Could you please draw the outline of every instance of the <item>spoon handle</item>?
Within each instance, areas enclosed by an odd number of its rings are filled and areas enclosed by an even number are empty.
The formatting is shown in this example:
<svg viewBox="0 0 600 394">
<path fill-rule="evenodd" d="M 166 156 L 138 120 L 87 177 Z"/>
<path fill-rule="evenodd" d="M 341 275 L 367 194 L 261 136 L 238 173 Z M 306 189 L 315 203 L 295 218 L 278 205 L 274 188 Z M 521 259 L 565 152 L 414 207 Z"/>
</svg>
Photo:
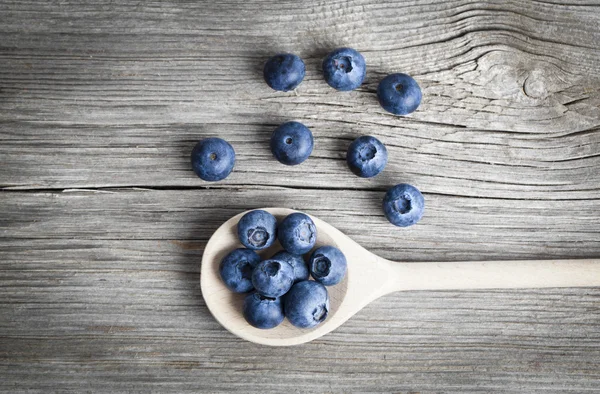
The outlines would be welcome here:
<svg viewBox="0 0 600 394">
<path fill-rule="evenodd" d="M 414 290 L 456 290 L 479 289 L 511 289 L 534 288 L 571 287 L 600 287 L 600 259 L 573 259 L 571 260 L 539 260 L 505 261 L 462 262 L 426 263 L 401 263 L 389 262 L 395 278 L 390 285 L 389 291 Z"/>
</svg>

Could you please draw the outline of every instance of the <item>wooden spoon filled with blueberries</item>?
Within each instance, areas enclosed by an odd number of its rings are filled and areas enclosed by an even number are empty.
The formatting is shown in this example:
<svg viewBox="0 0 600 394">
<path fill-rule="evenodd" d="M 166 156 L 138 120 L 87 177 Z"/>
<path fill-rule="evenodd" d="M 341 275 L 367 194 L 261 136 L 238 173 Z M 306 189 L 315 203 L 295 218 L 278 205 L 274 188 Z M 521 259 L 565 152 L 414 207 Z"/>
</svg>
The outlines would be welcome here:
<svg viewBox="0 0 600 394">
<path fill-rule="evenodd" d="M 335 329 L 375 299 L 394 291 L 425 290 L 498 289 L 600 286 L 600 259 L 576 260 L 455 262 L 427 263 L 391 262 L 371 253 L 329 224 L 317 218 L 285 208 L 265 208 L 241 213 L 231 218 L 218 228 L 208 242 L 202 258 L 201 275 L 201 290 L 208 308 L 220 324 L 237 336 L 256 343 L 275 346 L 285 346 L 303 343 L 320 337 Z M 404 210 L 409 209 L 406 203 L 400 203 Z M 411 215 L 410 210 L 400 215 Z"/>
</svg>

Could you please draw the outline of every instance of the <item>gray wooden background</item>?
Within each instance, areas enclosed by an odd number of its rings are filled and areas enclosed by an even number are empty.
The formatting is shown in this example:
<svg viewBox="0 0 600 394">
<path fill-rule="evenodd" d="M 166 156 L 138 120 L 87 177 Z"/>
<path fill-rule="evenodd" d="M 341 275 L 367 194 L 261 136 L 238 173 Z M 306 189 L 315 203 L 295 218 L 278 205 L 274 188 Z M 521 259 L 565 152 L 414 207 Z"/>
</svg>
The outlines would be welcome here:
<svg viewBox="0 0 600 394">
<path fill-rule="evenodd" d="M 296 208 L 318 216 L 384 258 L 413 261 L 600 257 L 600 2 L 596 0 L 494 1 L 446 0 L 392 1 L 278 1 L 255 0 L 201 1 L 1 1 L 0 12 L 0 391 L 8 393 L 227 392 L 503 392 L 600 392 L 600 289 L 571 289 L 398 293 L 378 300 L 331 334 L 311 343 L 292 348 L 269 348 L 242 341 L 219 326 L 204 305 L 199 286 L 200 257 L 208 237 L 224 220 L 243 210 L 267 206 Z M 196 140 L 215 135 L 231 141 L 238 158 L 234 172 L 224 182 L 205 184 L 190 171 L 189 154 Z M 330 49 L 349 45 L 364 53 L 368 66 L 367 80 L 359 90 L 345 94 L 329 88 L 321 77 L 320 61 Z M 421 84 L 425 98 L 418 111 L 406 119 L 389 115 L 378 106 L 375 93 L 378 81 L 390 72 L 409 72 Z M 267 142 L 276 125 L 292 119 L 306 123 L 317 142 L 312 157 L 301 166 L 285 167 L 272 159 Z M 426 196 L 427 212 L 420 224 L 408 229 L 394 228 L 383 217 L 379 204 L 387 188 L 402 181 L 417 185 Z M 387 146 L 391 157 L 385 172 L 374 179 L 359 179 L 345 167 L 345 150 L 351 140 L 364 133 L 379 137 Z M 307 62 L 307 76 L 295 93 L 278 93 L 269 89 L 260 76 L 264 60 L 281 50 L 295 52 Z"/>
</svg>

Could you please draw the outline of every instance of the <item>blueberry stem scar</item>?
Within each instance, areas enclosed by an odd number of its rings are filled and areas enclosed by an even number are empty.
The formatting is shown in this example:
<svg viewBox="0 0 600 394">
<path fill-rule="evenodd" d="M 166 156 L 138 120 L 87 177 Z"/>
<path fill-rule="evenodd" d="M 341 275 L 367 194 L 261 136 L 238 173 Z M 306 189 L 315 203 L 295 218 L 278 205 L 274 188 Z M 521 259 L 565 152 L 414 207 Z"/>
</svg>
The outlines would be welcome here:
<svg viewBox="0 0 600 394">
<path fill-rule="evenodd" d="M 272 276 L 276 276 L 279 271 L 281 267 L 281 265 L 277 262 L 272 262 L 267 265 L 266 264 L 265 270 L 269 276 L 274 277 Z"/>
<path fill-rule="evenodd" d="M 315 265 L 314 270 L 315 270 L 314 274 L 319 277 L 324 277 L 328 276 L 331 268 L 331 264 L 330 260 L 326 257 L 322 255 L 317 255 L 315 259 Z"/>
<path fill-rule="evenodd" d="M 396 208 L 399 213 L 404 214 L 408 213 L 411 209 L 411 201 L 410 196 L 405 195 L 401 197 L 396 201 Z"/>
<path fill-rule="evenodd" d="M 257 248 L 261 248 L 266 245 L 269 240 L 269 234 L 267 230 L 263 227 L 258 227 L 250 228 L 247 232 L 247 241 L 252 245 Z"/>
<path fill-rule="evenodd" d="M 377 152 L 377 148 L 371 144 L 367 144 L 359 150 L 359 158 L 363 161 L 368 161 L 373 159 Z"/>
<path fill-rule="evenodd" d="M 242 278 L 250 279 L 251 277 L 252 271 L 254 267 L 247 261 L 241 261 L 239 264 L 241 274 L 242 273 Z"/>
<path fill-rule="evenodd" d="M 322 304 L 324 305 L 319 305 L 313 312 L 313 317 L 315 321 L 320 322 L 324 321 L 327 316 L 328 312 L 326 305 Z"/>
</svg>

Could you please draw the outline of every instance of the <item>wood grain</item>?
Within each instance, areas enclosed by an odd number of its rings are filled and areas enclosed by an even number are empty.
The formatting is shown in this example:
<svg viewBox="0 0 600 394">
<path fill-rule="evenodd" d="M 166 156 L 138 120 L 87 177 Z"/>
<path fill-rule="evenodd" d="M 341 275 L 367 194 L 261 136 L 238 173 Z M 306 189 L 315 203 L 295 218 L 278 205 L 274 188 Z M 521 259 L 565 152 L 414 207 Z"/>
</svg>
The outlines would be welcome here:
<svg viewBox="0 0 600 394">
<path fill-rule="evenodd" d="M 205 306 L 199 287 L 199 261 L 208 237 L 227 218 L 245 209 L 285 202 L 324 219 L 378 253 L 397 260 L 470 259 L 599 255 L 600 221 L 588 219 L 598 209 L 597 201 L 575 201 L 580 223 L 559 209 L 554 217 L 539 216 L 548 222 L 529 223 L 525 220 L 507 229 L 497 224 L 519 217 L 510 212 L 511 200 L 498 200 L 506 205 L 491 204 L 485 199 L 472 199 L 471 229 L 459 222 L 441 232 L 446 221 L 441 212 L 459 218 L 459 197 L 433 196 L 427 200 L 431 207 L 419 226 L 391 231 L 376 204 L 364 203 L 380 199 L 381 192 L 304 190 L 276 188 L 245 188 L 239 191 L 226 188 L 213 190 L 148 190 L 76 191 L 56 193 L 6 192 L 0 195 L 3 262 L 0 281 L 2 347 L 5 389 L 45 388 L 77 392 L 89 387 L 94 391 L 105 387 L 115 391 L 192 391 L 223 392 L 236 388 L 250 392 L 292 390 L 319 392 L 402 391 L 594 391 L 599 383 L 599 289 L 562 289 L 511 291 L 423 292 L 397 293 L 374 302 L 338 329 L 320 340 L 289 350 L 272 350 L 237 339 L 216 323 Z M 365 211 L 335 209 L 341 199 L 351 207 L 365 206 Z M 573 232 L 560 235 L 555 223 L 569 223 Z"/>
<path fill-rule="evenodd" d="M 59 1 L 7 0 L 0 3 L 0 387 L 1 393 L 161 392 L 477 392 L 600 392 L 600 290 L 591 288 L 508 291 L 405 292 L 383 297 L 322 339 L 293 349 L 266 348 L 240 340 L 221 328 L 207 310 L 199 289 L 199 261 L 207 239 L 222 222 L 239 212 L 261 206 L 279 206 L 303 210 L 330 223 L 384 259 L 414 261 L 600 257 L 600 2 L 587 0 L 538 0 L 296 1 L 230 0 L 217 2 Z M 196 141 L 209 135 L 227 138 L 237 151 L 237 165 L 229 178 L 215 185 L 202 182 L 190 171 L 189 154 Z M 363 53 L 369 67 L 365 84 L 353 93 L 337 93 L 323 82 L 319 62 L 330 49 L 350 45 Z M 277 164 L 267 148 L 271 131 L 281 122 L 293 119 L 304 122 L 315 134 L 316 148 L 308 162 L 295 168 Z M 423 104 L 411 117 L 392 117 L 378 106 L 375 94 L 378 81 L 391 71 L 413 74 L 424 90 Z M 414 184 L 423 191 L 428 205 L 422 222 L 410 229 L 391 228 L 379 208 L 385 189 L 401 181 Z M 375 135 L 387 145 L 391 160 L 382 175 L 368 180 L 355 177 L 345 168 L 345 151 L 352 138 L 365 134 Z M 273 93 L 261 79 L 262 62 L 278 51 L 296 52 L 307 62 L 307 76 L 295 93 Z"/>
<path fill-rule="evenodd" d="M 374 134 L 390 147 L 392 159 L 383 183 L 395 183 L 399 178 L 416 183 L 427 192 L 503 198 L 552 196 L 570 198 L 579 191 L 597 190 L 599 179 L 600 78 L 599 13 L 596 7 L 522 1 L 409 3 L 349 2 L 300 6 L 287 2 L 261 13 L 263 2 L 208 4 L 150 3 L 146 5 L 126 1 L 119 5 L 89 3 L 82 9 L 73 5 L 4 2 L 3 46 L 0 73 L 2 77 L 0 127 L 4 142 L 0 178 L 3 186 L 21 188 L 56 188 L 126 186 L 200 186 L 203 182 L 189 173 L 189 154 L 195 142 L 205 136 L 225 136 L 239 153 L 236 170 L 224 185 L 270 184 L 309 187 L 361 188 L 381 185 L 381 180 L 366 182 L 345 171 L 343 159 L 350 140 L 362 134 Z M 311 177 L 303 176 L 306 167 L 273 166 L 266 142 L 276 125 L 288 119 L 302 120 L 313 130 L 317 143 L 310 165 Z M 357 92 L 343 93 L 334 91 L 323 82 L 319 65 L 325 52 L 338 45 L 352 45 L 364 53 L 369 66 L 368 80 Z M 376 84 L 386 73 L 402 71 L 412 74 L 423 86 L 424 102 L 410 118 L 393 117 L 380 108 L 375 97 Z M 284 50 L 296 52 L 307 61 L 307 77 L 294 94 L 275 93 L 262 82 L 261 67 L 268 55 Z"/>
</svg>

